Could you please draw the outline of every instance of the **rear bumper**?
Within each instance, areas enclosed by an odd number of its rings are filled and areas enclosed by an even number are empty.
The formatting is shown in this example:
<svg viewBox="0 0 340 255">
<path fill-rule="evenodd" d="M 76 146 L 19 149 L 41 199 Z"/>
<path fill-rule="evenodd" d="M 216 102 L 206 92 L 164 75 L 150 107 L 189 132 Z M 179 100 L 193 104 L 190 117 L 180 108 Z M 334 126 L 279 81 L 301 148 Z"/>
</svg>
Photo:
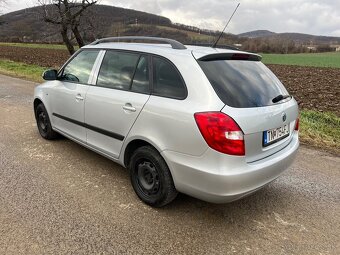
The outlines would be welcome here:
<svg viewBox="0 0 340 255">
<path fill-rule="evenodd" d="M 178 191 L 208 202 L 219 203 L 224 203 L 233 201 L 241 198 L 259 189 L 277 178 L 291 165 L 295 158 L 299 144 L 297 133 L 293 135 L 291 142 L 285 148 L 266 158 L 252 163 L 246 163 L 244 157 L 238 157 L 225 155 L 217 152 L 209 148 L 202 156 L 196 157 L 175 152 L 169 151 L 163 151 L 162 155 L 167 162 L 172 173 L 175 185 Z"/>
</svg>

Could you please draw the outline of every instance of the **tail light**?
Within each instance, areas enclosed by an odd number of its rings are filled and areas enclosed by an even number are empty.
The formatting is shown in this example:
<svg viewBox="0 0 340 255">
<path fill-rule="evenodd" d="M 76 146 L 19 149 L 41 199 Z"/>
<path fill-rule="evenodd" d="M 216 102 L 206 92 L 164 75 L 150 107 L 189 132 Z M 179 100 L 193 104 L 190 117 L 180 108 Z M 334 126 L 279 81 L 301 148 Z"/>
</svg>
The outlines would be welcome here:
<svg viewBox="0 0 340 255">
<path fill-rule="evenodd" d="M 219 152 L 231 155 L 236 155 L 241 156 L 245 155 L 245 151 L 244 136 L 243 132 L 236 122 L 232 118 L 227 115 L 220 112 L 204 112 L 200 113 L 195 113 L 194 116 L 199 129 L 203 137 L 209 146 Z"/>
<path fill-rule="evenodd" d="M 296 121 L 295 126 L 295 130 L 298 131 L 299 131 L 299 118 L 297 118 Z"/>
</svg>

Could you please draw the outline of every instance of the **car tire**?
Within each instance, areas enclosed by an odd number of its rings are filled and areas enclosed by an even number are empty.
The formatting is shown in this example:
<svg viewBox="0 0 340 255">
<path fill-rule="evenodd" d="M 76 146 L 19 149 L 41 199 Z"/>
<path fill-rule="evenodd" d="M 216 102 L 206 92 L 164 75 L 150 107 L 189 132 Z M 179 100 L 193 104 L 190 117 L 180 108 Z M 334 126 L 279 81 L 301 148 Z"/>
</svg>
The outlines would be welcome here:
<svg viewBox="0 0 340 255">
<path fill-rule="evenodd" d="M 165 161 L 156 149 L 150 146 L 143 146 L 134 151 L 129 164 L 129 167 L 131 182 L 134 189 L 139 198 L 145 203 L 154 207 L 161 207 L 167 205 L 175 199 L 178 193 L 176 189 L 169 169 Z"/>
<path fill-rule="evenodd" d="M 38 129 L 40 134 L 44 139 L 51 140 L 55 139 L 58 137 L 58 133 L 55 132 L 52 128 L 52 126 L 46 109 L 44 105 L 42 103 L 38 105 L 35 110 L 35 115 Z"/>
</svg>

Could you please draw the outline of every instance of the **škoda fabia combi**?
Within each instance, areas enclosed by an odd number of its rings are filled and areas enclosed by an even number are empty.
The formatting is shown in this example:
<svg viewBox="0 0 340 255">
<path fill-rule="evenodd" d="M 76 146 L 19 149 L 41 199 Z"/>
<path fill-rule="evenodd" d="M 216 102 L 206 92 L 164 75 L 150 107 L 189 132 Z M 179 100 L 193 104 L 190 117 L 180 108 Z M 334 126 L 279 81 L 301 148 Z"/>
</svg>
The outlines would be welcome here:
<svg viewBox="0 0 340 255">
<path fill-rule="evenodd" d="M 299 145 L 298 136 L 299 121 L 297 104 L 274 74 L 262 63 L 259 55 L 237 50 L 205 47 L 187 46 L 173 40 L 161 38 L 108 38 L 102 39 L 80 49 L 59 71 L 53 70 L 46 71 L 43 76 L 46 82 L 35 89 L 34 100 L 34 109 L 39 131 L 44 139 L 54 139 L 59 133 L 129 169 L 132 186 L 140 199 L 151 206 L 160 207 L 170 203 L 179 192 L 210 202 L 221 203 L 237 200 L 257 190 L 277 178 L 293 161 Z M 121 42 L 134 39 L 135 43 Z M 158 40 L 161 44 L 149 43 Z"/>
</svg>

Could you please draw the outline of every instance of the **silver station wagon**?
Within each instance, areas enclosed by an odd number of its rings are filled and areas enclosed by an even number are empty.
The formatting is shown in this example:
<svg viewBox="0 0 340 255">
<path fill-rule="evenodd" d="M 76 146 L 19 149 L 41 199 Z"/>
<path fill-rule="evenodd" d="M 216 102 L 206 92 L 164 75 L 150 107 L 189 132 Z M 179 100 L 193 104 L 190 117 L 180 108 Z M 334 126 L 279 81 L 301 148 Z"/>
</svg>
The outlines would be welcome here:
<svg viewBox="0 0 340 255">
<path fill-rule="evenodd" d="M 250 194 L 277 178 L 293 161 L 299 146 L 298 133 L 299 124 L 297 103 L 274 74 L 262 63 L 259 55 L 232 49 L 223 49 L 208 47 L 186 46 L 171 39 L 147 37 L 126 37 L 122 38 L 104 38 L 82 48 L 70 58 L 59 71 L 49 70 L 44 73 L 45 83 L 36 87 L 34 95 L 34 110 L 38 128 L 42 137 L 46 139 L 54 139 L 60 134 L 102 155 L 127 168 L 130 173 L 132 186 L 140 199 L 151 206 L 160 207 L 170 203 L 179 192 L 210 202 L 221 203 L 234 201 Z"/>
</svg>

